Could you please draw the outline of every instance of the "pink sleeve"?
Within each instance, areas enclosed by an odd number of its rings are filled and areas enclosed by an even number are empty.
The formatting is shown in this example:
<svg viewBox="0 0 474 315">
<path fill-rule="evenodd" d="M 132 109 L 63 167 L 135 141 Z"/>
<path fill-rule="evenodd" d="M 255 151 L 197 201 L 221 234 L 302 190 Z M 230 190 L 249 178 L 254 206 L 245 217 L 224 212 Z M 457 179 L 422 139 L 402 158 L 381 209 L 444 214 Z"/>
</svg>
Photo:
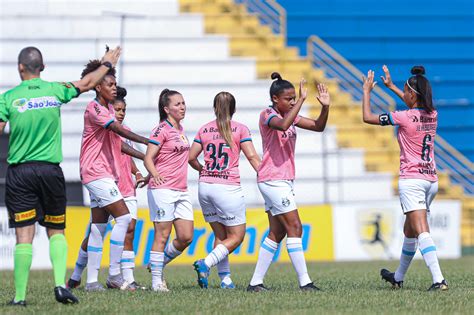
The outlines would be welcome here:
<svg viewBox="0 0 474 315">
<path fill-rule="evenodd" d="M 248 141 L 252 141 L 251 135 L 250 131 L 248 127 L 244 125 L 241 125 L 240 132 L 240 143 L 242 143 Z"/>
<path fill-rule="evenodd" d="M 406 111 L 394 111 L 389 113 L 390 120 L 393 126 L 394 125 L 404 125 L 407 121 L 408 116 Z"/>
<path fill-rule="evenodd" d="M 202 140 L 201 135 L 202 127 L 197 133 L 194 139 L 194 142 L 201 144 L 202 144 Z"/>
<path fill-rule="evenodd" d="M 294 125 L 297 125 L 301 119 L 301 116 L 299 115 L 297 115 L 294 121 Z"/>
<path fill-rule="evenodd" d="M 262 117 L 261 115 L 262 123 L 263 124 L 268 126 L 269 123 L 272 118 L 277 117 L 277 115 L 275 111 L 271 108 L 267 108 L 263 113 Z"/>
<path fill-rule="evenodd" d="M 114 116 L 109 112 L 109 110 L 98 104 L 94 102 L 92 107 L 88 107 L 89 115 L 89 120 L 93 125 L 97 125 L 101 126 L 105 128 L 108 128 L 110 124 L 112 124 L 115 120 Z"/>
<path fill-rule="evenodd" d="M 162 126 L 158 126 L 152 133 L 150 137 L 149 142 L 154 144 L 157 145 L 162 145 L 163 143 L 166 139 L 166 131 Z"/>
</svg>

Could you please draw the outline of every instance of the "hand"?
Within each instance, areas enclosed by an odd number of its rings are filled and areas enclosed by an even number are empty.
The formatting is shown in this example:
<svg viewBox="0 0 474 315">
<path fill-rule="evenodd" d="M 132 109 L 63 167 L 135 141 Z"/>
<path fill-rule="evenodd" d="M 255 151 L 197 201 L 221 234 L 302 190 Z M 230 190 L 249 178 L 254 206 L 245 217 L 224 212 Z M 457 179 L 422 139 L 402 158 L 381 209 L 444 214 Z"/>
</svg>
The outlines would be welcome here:
<svg viewBox="0 0 474 315">
<path fill-rule="evenodd" d="M 364 92 L 368 92 L 370 93 L 377 83 L 378 82 L 374 82 L 374 72 L 375 71 L 369 70 L 367 75 L 367 79 L 364 75 L 363 78 L 363 88 Z"/>
<path fill-rule="evenodd" d="M 327 86 L 324 84 L 321 83 L 317 85 L 318 93 L 317 99 L 323 107 L 324 106 L 329 106 L 330 104 L 330 96 L 328 92 Z"/>
<path fill-rule="evenodd" d="M 101 60 L 102 64 L 104 62 L 109 62 L 115 67 L 117 63 L 121 53 L 121 49 L 120 46 L 115 47 L 117 48 L 111 50 L 109 49 L 104 55 Z"/>
<path fill-rule="evenodd" d="M 165 179 L 160 175 L 158 174 L 155 176 L 151 177 L 150 181 L 151 181 L 157 185 L 161 185 L 165 183 Z"/>
<path fill-rule="evenodd" d="M 307 88 L 304 88 L 304 83 L 305 85 L 306 81 L 304 78 L 302 78 L 299 85 L 299 95 L 300 99 L 301 99 L 305 100 L 307 97 Z"/>
<path fill-rule="evenodd" d="M 135 175 L 136 182 L 135 187 L 136 188 L 141 188 L 145 187 L 148 183 L 150 179 L 150 175 L 148 175 L 145 177 L 143 177 L 141 173 L 137 172 Z"/>
<path fill-rule="evenodd" d="M 382 68 L 384 72 L 385 76 L 381 76 L 381 78 L 385 86 L 389 88 L 392 88 L 394 84 L 393 83 L 388 67 L 385 64 Z"/>
</svg>

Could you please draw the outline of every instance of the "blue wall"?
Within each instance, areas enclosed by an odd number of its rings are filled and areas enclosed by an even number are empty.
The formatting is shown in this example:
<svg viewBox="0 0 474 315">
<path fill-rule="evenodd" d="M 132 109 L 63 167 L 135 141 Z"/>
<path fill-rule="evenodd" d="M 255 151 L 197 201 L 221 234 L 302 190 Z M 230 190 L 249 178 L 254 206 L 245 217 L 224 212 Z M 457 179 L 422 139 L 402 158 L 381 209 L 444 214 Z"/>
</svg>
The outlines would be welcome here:
<svg viewBox="0 0 474 315">
<path fill-rule="evenodd" d="M 287 9 L 288 33 L 288 45 L 299 47 L 302 54 L 306 55 L 306 40 L 309 35 L 316 34 L 328 43 L 363 72 L 373 68 L 378 76 L 383 74 L 381 66 L 386 63 L 390 68 L 395 82 L 401 87 L 410 74 L 412 65 L 421 64 L 425 66 L 428 77 L 432 83 L 435 102 L 439 110 L 439 134 L 474 162 L 474 0 L 429 1 L 397 0 L 399 1 L 370 0 L 276 0 Z M 397 100 L 399 108 L 405 108 L 401 101 Z"/>
</svg>

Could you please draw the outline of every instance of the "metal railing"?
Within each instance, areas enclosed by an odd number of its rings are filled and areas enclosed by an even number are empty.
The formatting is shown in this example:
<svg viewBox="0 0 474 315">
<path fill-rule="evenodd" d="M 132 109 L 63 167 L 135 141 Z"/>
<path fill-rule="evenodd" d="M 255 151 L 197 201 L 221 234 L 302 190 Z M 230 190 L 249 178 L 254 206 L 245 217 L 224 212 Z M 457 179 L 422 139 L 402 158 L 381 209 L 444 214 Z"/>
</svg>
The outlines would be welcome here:
<svg viewBox="0 0 474 315">
<path fill-rule="evenodd" d="M 313 35 L 308 38 L 307 45 L 307 54 L 313 65 L 324 70 L 326 74 L 337 81 L 342 89 L 351 94 L 354 100 L 361 101 L 363 96 L 362 85 L 362 79 L 363 73 L 316 35 Z M 474 164 L 437 134 L 436 141 L 437 148 L 435 151 L 436 160 L 440 170 L 447 172 L 454 183 L 462 186 L 465 192 L 469 194 L 474 194 Z M 376 86 L 373 91 L 371 99 L 371 105 L 381 112 L 387 112 L 395 109 L 395 103 L 394 99 L 380 88 Z"/>
<path fill-rule="evenodd" d="M 246 6 L 248 12 L 257 14 L 260 20 L 264 25 L 268 25 L 272 30 L 273 32 L 282 36 L 286 42 L 287 35 L 286 32 L 287 27 L 286 24 L 286 10 L 274 0 L 235 0 L 236 3 L 243 4 Z"/>
</svg>

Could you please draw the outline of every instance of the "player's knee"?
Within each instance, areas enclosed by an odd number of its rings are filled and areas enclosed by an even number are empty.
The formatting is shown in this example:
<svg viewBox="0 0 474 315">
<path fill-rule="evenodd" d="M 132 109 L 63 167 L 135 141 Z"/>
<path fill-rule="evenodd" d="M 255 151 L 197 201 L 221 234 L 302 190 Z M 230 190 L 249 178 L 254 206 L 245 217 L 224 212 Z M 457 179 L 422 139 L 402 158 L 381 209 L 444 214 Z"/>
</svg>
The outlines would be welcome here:
<svg viewBox="0 0 474 315">
<path fill-rule="evenodd" d="M 177 237 L 177 241 L 179 242 L 181 246 L 185 248 L 189 246 L 191 243 L 193 239 L 193 235 L 192 233 L 188 233 L 190 234 L 181 235 Z"/>
</svg>

